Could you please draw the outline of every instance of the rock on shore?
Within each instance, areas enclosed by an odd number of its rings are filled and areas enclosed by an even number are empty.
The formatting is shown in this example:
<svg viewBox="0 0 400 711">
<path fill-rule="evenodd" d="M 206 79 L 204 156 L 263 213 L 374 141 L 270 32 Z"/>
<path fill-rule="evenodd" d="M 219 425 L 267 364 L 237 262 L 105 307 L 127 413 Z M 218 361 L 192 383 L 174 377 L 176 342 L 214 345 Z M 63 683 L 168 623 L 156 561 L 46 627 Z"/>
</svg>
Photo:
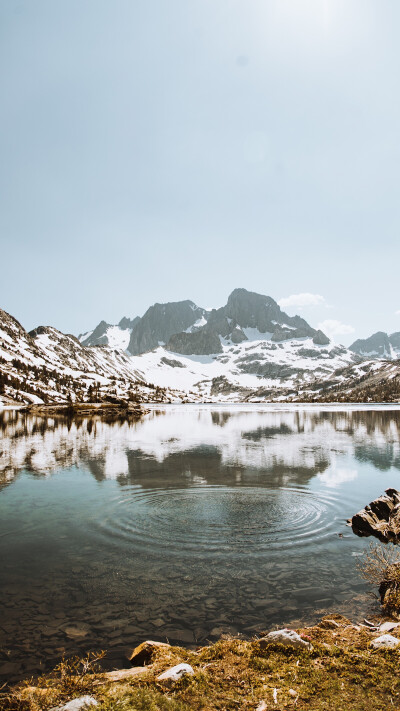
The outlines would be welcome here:
<svg viewBox="0 0 400 711">
<path fill-rule="evenodd" d="M 351 518 L 348 522 L 351 526 L 354 533 L 359 536 L 374 536 L 383 542 L 391 542 L 395 544 L 400 543 L 400 492 L 395 489 L 387 489 L 384 495 L 380 496 Z"/>
</svg>

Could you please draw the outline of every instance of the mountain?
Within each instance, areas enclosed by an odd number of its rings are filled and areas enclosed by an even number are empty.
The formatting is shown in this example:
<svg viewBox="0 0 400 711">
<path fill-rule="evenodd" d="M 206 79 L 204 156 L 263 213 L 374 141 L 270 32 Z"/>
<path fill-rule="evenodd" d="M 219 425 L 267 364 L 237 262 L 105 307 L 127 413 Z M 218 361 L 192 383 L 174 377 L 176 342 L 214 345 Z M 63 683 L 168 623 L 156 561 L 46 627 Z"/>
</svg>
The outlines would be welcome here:
<svg viewBox="0 0 400 711">
<path fill-rule="evenodd" d="M 154 386 L 148 387 L 141 375 L 137 373 L 131 360 L 124 352 L 103 346 L 84 347 L 74 335 L 66 335 L 54 328 L 41 326 L 28 333 L 16 319 L 6 312 L 0 309 L 0 402 L 45 403 L 110 399 L 130 398 L 134 389 L 135 393 L 143 392 L 145 397 L 154 398 Z M 158 392 L 157 397 L 162 395 Z"/>
<path fill-rule="evenodd" d="M 282 311 L 276 301 L 269 297 L 242 289 L 235 289 L 229 297 L 226 306 L 208 311 L 188 300 L 161 304 L 157 303 L 150 307 L 142 317 L 131 320 L 124 318 L 116 327 L 102 320 L 95 329 L 78 337 L 83 346 L 108 345 L 114 348 L 121 348 L 133 355 L 138 355 L 148 352 L 161 345 L 172 351 L 187 355 L 205 355 L 222 352 L 222 341 L 238 343 L 248 340 L 247 330 L 252 339 L 256 333 L 263 339 L 279 342 L 294 338 L 312 337 L 314 345 L 329 345 L 329 339 L 320 331 L 315 330 L 303 319 L 298 316 L 290 317 Z"/>
<path fill-rule="evenodd" d="M 361 356 L 369 358 L 387 359 L 390 360 L 400 358 L 400 332 L 397 332 L 390 335 L 384 332 L 376 332 L 368 338 L 357 340 L 348 348 L 353 352 Z"/>
<path fill-rule="evenodd" d="M 27 402 L 64 402 L 70 399 L 86 401 L 92 398 L 131 398 L 133 390 L 144 401 L 211 402 L 315 401 L 356 399 L 364 396 L 372 400 L 384 397 L 395 398 L 398 379 L 396 367 L 383 359 L 400 351 L 400 334 L 375 334 L 371 341 L 357 342 L 349 349 L 331 342 L 326 335 L 299 316 L 288 316 L 273 298 L 242 289 L 234 289 L 224 306 L 208 311 L 188 300 L 151 306 L 141 318 L 129 319 L 125 317 L 115 327 L 102 320 L 94 330 L 76 338 L 51 327 L 39 327 L 28 334 L 12 316 L 0 310 L 0 400 Z"/>
<path fill-rule="evenodd" d="M 82 346 L 106 345 L 112 348 L 121 348 L 123 351 L 127 349 L 132 331 L 135 325 L 140 321 L 139 317 L 132 319 L 123 316 L 118 325 L 112 325 L 102 321 L 98 324 L 94 330 L 79 335 L 78 338 Z"/>
<path fill-rule="evenodd" d="M 307 322 L 298 316 L 290 317 L 280 309 L 279 305 L 272 298 L 242 289 L 235 289 L 229 297 L 226 306 L 210 312 L 206 323 L 193 332 L 175 333 L 170 339 L 167 346 L 168 350 L 188 355 L 202 355 L 223 352 L 223 343 L 230 344 L 238 344 L 251 339 L 268 340 L 279 342 L 300 338 L 312 338 L 314 345 L 328 345 L 330 341 L 322 332 L 311 328 Z"/>
<path fill-rule="evenodd" d="M 150 307 L 143 316 L 135 325 L 132 330 L 127 350 L 133 355 L 137 355 L 151 350 L 165 344 L 174 334 L 200 327 L 206 322 L 207 314 L 206 310 L 199 307 L 191 301 L 172 302 L 163 304 L 157 303 Z"/>
<path fill-rule="evenodd" d="M 229 297 L 226 306 L 208 313 L 198 308 L 197 315 L 203 311 L 202 316 L 194 325 L 170 336 L 167 345 L 159 345 L 151 351 L 132 356 L 134 366 L 144 379 L 164 387 L 173 387 L 185 393 L 186 397 L 209 401 L 239 401 L 262 400 L 277 398 L 283 393 L 297 394 L 302 387 L 323 381 L 336 371 L 362 359 L 344 347 L 333 344 L 322 332 L 313 328 L 299 316 L 289 317 L 272 298 L 237 288 Z M 161 341 L 159 330 L 153 330 L 153 342 Z M 132 333 L 141 326 L 141 321 Z"/>
</svg>

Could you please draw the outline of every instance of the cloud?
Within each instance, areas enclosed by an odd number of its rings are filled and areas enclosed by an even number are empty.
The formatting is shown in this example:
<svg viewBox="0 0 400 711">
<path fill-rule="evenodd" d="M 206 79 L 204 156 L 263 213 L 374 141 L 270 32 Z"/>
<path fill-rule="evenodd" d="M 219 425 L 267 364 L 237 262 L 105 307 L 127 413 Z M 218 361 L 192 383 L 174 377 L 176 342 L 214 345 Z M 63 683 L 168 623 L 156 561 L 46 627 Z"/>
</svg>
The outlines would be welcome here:
<svg viewBox="0 0 400 711">
<path fill-rule="evenodd" d="M 323 305 L 326 306 L 325 298 L 322 295 L 309 293 L 301 293 L 299 294 L 294 294 L 287 297 L 283 298 L 278 301 L 279 306 L 283 308 L 291 307 L 295 307 L 300 308 L 310 306 L 319 306 Z"/>
<path fill-rule="evenodd" d="M 395 315 L 400 315 L 400 310 L 397 310 L 395 313 Z"/>
<path fill-rule="evenodd" d="M 324 484 L 326 486 L 330 488 L 335 488 L 339 486 L 343 483 L 355 480 L 358 476 L 357 470 L 345 468 L 335 468 L 335 467 L 322 474 L 317 474 L 317 476 Z"/>
<path fill-rule="evenodd" d="M 336 336 L 347 335 L 355 332 L 354 326 L 344 324 L 337 320 L 332 319 L 328 319 L 318 324 L 317 328 L 323 331 L 328 337 L 333 338 Z"/>
</svg>

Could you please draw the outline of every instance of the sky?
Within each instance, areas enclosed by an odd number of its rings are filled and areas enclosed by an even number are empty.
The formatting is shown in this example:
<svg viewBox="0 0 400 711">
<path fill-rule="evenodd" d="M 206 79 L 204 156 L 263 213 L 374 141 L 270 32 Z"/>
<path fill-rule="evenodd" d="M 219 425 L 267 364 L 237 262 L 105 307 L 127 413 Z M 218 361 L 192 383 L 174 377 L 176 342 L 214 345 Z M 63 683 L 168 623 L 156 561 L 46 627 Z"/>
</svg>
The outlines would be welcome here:
<svg viewBox="0 0 400 711">
<path fill-rule="evenodd" d="M 48 324 L 75 335 L 92 328 L 102 319 L 114 324 L 124 316 L 142 315 L 152 303 L 190 299 L 204 307 L 221 307 L 237 286 L 274 297 L 290 315 L 298 313 L 345 345 L 378 330 L 400 331 L 399 240 L 400 90 L 399 0 L 103 0 L 16 0 L 0 3 L 0 303 L 28 329 Z"/>
</svg>

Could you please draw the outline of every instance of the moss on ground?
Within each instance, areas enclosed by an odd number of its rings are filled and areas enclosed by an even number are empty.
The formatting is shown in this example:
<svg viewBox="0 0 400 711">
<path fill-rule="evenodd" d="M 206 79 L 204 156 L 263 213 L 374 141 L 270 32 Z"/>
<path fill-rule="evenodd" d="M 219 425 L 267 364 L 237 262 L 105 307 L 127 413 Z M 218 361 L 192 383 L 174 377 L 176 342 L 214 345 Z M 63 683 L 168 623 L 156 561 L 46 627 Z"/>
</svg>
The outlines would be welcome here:
<svg viewBox="0 0 400 711">
<path fill-rule="evenodd" d="M 254 710 L 264 700 L 266 711 L 290 709 L 298 711 L 354 711 L 400 709 L 400 650 L 373 650 L 369 644 L 377 634 L 363 627 L 358 627 L 339 615 L 331 615 L 316 626 L 298 631 L 312 641 L 313 650 L 290 650 L 274 643 L 262 650 L 257 640 L 222 639 L 213 645 L 199 649 L 195 652 L 177 647 L 161 647 L 156 649 L 151 664 L 135 675 L 112 681 L 106 673 L 93 673 L 90 660 L 59 665 L 53 673 L 23 684 L 1 694 L 0 706 L 7 711 L 43 711 L 83 694 L 92 694 L 99 702 L 98 711 L 147 711 Z M 156 681 L 156 677 L 164 670 L 181 662 L 189 663 L 195 671 L 194 676 L 186 676 L 172 685 Z M 396 629 L 392 634 L 400 636 Z"/>
</svg>

